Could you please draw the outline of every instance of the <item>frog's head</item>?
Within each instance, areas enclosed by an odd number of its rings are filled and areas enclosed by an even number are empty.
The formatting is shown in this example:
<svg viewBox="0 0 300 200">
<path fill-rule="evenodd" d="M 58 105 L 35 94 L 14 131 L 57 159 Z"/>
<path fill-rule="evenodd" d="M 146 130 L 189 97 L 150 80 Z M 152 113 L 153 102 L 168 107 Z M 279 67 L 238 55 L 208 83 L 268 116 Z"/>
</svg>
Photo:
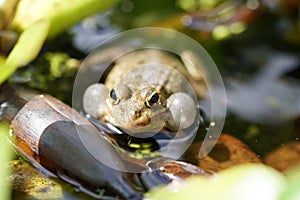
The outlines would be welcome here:
<svg viewBox="0 0 300 200">
<path fill-rule="evenodd" d="M 84 95 L 83 103 L 85 111 L 98 119 L 109 122 L 120 128 L 127 133 L 148 137 L 150 135 L 157 133 L 165 128 L 172 130 L 177 130 L 179 126 L 185 128 L 189 126 L 193 123 L 196 113 L 196 105 L 193 99 L 185 93 L 175 93 L 168 97 L 161 93 L 161 91 L 158 86 L 147 85 L 140 83 L 138 87 L 136 83 L 132 85 L 118 84 L 113 88 L 109 90 L 104 84 L 95 84 L 90 86 L 86 91 Z"/>
<path fill-rule="evenodd" d="M 167 114 L 166 105 L 165 101 L 163 97 L 155 87 L 147 85 L 141 83 L 139 84 L 126 85 L 124 84 L 119 84 L 110 90 L 109 95 L 109 99 L 107 99 L 106 103 L 108 106 L 110 116 L 106 120 L 110 122 L 119 127 L 129 134 L 144 133 L 144 135 L 154 134 L 158 132 L 164 128 L 166 124 L 167 118 Z"/>
</svg>

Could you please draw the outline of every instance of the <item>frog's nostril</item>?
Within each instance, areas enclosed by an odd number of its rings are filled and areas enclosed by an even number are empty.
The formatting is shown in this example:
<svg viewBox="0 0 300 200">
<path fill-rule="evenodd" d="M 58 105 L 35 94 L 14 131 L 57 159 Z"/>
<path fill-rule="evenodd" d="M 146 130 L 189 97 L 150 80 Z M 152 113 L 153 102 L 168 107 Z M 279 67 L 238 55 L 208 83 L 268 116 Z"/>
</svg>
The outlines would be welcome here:
<svg viewBox="0 0 300 200">
<path fill-rule="evenodd" d="M 150 124 L 151 120 L 149 116 L 149 115 L 141 113 L 143 112 L 141 111 L 130 111 L 129 113 L 129 117 L 131 121 L 134 125 L 141 126 L 145 126 L 149 124 Z"/>
<path fill-rule="evenodd" d="M 129 112 L 130 118 L 130 119 L 134 121 L 139 118 L 141 117 L 141 111 L 131 111 Z"/>
</svg>

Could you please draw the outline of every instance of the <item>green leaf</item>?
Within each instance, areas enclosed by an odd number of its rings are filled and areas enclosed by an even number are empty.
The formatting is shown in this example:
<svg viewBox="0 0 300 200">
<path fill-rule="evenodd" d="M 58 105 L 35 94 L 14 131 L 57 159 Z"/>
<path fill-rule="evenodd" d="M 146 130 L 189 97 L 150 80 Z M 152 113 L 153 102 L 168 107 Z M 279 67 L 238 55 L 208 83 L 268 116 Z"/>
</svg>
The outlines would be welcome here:
<svg viewBox="0 0 300 200">
<path fill-rule="evenodd" d="M 286 179 L 282 174 L 271 167 L 261 164 L 244 164 L 242 165 L 238 165 L 224 170 L 219 173 L 220 178 L 220 182 L 217 184 L 216 191 L 218 191 L 217 196 L 225 200 L 241 200 L 239 199 L 248 200 L 254 199 L 259 200 L 273 200 L 277 199 L 279 195 L 284 188 L 287 184 Z"/>
<path fill-rule="evenodd" d="M 10 199 L 11 194 L 11 190 L 10 189 L 11 185 L 9 183 L 8 178 L 7 178 L 10 172 L 9 173 L 9 169 L 6 165 L 11 159 L 13 154 L 12 147 L 8 142 L 6 139 L 7 134 L 8 136 L 9 129 L 7 125 L 3 124 L 0 123 L 0 153 L 1 151 L 0 160 L 0 192 L 0 199 L 2 200 L 6 200 Z"/>
<path fill-rule="evenodd" d="M 279 200 L 299 200 L 300 198 L 300 189 L 299 191 L 300 185 L 300 179 L 296 180 L 295 180 L 288 184 L 288 185 L 282 193 L 279 198 Z"/>
<path fill-rule="evenodd" d="M 101 11 L 108 9 L 121 0 L 65 0 L 61 1 L 53 0 L 23 0 L 19 3 L 13 22 L 13 27 L 23 30 L 32 24 L 42 19 L 46 19 L 49 20 L 51 25 L 48 37 L 52 38 L 59 34 L 63 31 L 81 20 L 86 17 Z"/>
<path fill-rule="evenodd" d="M 0 85 L 7 79 L 11 76 L 18 67 L 23 66 L 27 64 L 34 59 L 38 54 L 48 34 L 49 29 L 50 25 L 49 21 L 45 20 L 40 20 L 42 21 L 38 21 L 27 28 L 20 36 L 18 41 L 9 55 L 3 65 L 0 65 Z"/>
<path fill-rule="evenodd" d="M 146 194 L 147 199 L 156 200 L 164 199 L 165 200 L 172 200 L 199 199 L 199 198 L 207 200 L 250 200 L 254 199 L 259 200 L 274 200 L 278 198 L 281 192 L 286 186 L 286 181 L 284 176 L 272 168 L 261 164 L 243 164 L 226 169 L 222 171 L 217 175 L 212 177 L 196 176 L 189 178 L 184 182 L 178 185 L 169 185 L 166 187 L 155 188 Z"/>
<path fill-rule="evenodd" d="M 300 189 L 299 191 L 300 185 L 300 164 L 298 164 L 290 168 L 284 172 L 285 176 L 287 177 L 288 183 L 287 187 L 286 187 L 280 196 L 279 200 L 296 200 L 300 199 Z"/>
</svg>

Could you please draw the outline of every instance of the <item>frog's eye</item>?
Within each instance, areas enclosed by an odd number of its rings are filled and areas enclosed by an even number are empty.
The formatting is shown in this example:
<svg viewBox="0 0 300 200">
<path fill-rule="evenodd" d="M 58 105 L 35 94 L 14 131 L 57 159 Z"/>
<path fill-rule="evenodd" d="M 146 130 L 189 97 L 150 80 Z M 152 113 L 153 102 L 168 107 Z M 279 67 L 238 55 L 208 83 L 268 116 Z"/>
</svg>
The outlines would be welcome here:
<svg viewBox="0 0 300 200">
<path fill-rule="evenodd" d="M 115 88 L 114 90 L 113 88 L 110 92 L 110 97 L 114 102 L 114 104 L 118 104 L 119 102 L 119 98 L 117 96 Z"/>
<path fill-rule="evenodd" d="M 160 97 L 158 93 L 154 90 L 150 90 L 147 95 L 147 96 L 145 104 L 147 107 L 151 107 L 157 103 L 159 102 Z"/>
<path fill-rule="evenodd" d="M 110 92 L 110 98 L 114 100 L 117 100 L 116 92 L 115 89 L 112 89 Z"/>
</svg>

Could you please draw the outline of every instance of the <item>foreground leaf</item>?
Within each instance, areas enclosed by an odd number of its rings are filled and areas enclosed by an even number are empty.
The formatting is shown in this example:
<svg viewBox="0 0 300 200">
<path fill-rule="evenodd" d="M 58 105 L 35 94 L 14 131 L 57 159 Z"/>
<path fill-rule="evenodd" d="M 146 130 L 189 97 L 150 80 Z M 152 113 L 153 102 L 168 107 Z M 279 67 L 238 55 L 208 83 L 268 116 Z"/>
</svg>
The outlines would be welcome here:
<svg viewBox="0 0 300 200">
<path fill-rule="evenodd" d="M 171 185 L 154 189 L 147 194 L 147 199 L 156 200 L 164 199 L 165 200 L 183 200 L 187 199 L 191 200 L 200 198 L 206 200 L 254 200 L 252 199 L 261 200 L 276 200 L 286 185 L 286 181 L 284 176 L 272 168 L 261 164 L 243 164 L 226 169 L 222 171 L 217 175 L 212 177 L 191 177 L 184 182 L 178 185 Z"/>
<path fill-rule="evenodd" d="M 12 158 L 13 152 L 11 148 L 11 146 L 6 139 L 7 134 L 8 136 L 8 130 L 9 132 L 8 126 L 5 125 L 0 123 L 0 154 L 1 152 L 0 159 L 0 192 L 0 199 L 2 200 L 6 200 L 10 199 L 11 192 L 10 191 L 10 185 L 7 178 L 9 174 L 9 168 L 5 167 L 6 163 Z"/>
<path fill-rule="evenodd" d="M 287 169 L 284 173 L 288 181 L 288 185 L 287 186 L 284 190 L 280 196 L 279 200 L 296 200 L 300 199 L 300 189 L 299 191 L 300 185 L 300 165 L 298 164 L 294 166 Z"/>
</svg>

